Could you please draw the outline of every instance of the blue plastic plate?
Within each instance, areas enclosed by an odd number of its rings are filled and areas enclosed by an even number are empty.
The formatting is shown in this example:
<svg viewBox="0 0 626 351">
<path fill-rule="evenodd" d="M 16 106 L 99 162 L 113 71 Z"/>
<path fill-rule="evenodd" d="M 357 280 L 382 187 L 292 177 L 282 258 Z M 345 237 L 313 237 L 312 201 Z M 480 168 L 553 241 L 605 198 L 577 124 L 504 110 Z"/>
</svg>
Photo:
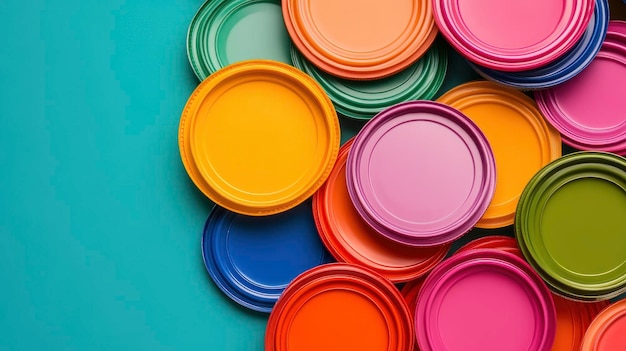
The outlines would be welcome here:
<svg viewBox="0 0 626 351">
<path fill-rule="evenodd" d="M 283 290 L 299 274 L 320 264 L 331 262 L 332 258 L 323 245 L 316 229 L 312 212 L 311 202 L 308 201 L 284 213 L 263 217 L 239 215 L 217 206 L 211 211 L 206 223 L 202 240 L 202 250 L 205 266 L 216 285 L 230 298 L 244 307 L 261 312 L 269 313 Z"/>
</svg>

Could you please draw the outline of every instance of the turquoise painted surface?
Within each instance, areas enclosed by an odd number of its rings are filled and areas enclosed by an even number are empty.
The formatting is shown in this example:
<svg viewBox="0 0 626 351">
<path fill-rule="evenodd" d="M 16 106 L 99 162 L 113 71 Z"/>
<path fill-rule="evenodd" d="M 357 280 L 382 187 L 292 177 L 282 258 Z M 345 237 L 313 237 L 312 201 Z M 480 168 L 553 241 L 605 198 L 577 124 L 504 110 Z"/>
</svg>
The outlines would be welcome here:
<svg viewBox="0 0 626 351">
<path fill-rule="evenodd" d="M 0 351 L 45 350 L 204 350 L 262 350 L 266 316 L 246 311 L 223 297 L 205 272 L 200 253 L 200 232 L 212 204 L 196 191 L 180 163 L 177 144 L 177 129 L 181 110 L 197 82 L 186 60 L 185 39 L 188 23 L 201 4 L 201 0 L 103 1 L 52 0 L 0 1 L 0 29 L 3 47 L 0 56 L 0 269 Z M 473 76 L 457 57 L 457 67 L 447 81 L 447 87 Z M 361 124 L 343 120 L 344 142 Z"/>
<path fill-rule="evenodd" d="M 75 1 L 4 1 L 0 2 L 2 49 L 0 53 L 0 185 L 0 350 L 262 350 L 265 317 L 243 311 L 221 295 L 205 273 L 200 253 L 200 232 L 211 205 L 191 185 L 180 162 L 176 139 L 180 111 L 197 83 L 186 59 L 185 38 L 188 23 L 202 1 Z"/>
</svg>

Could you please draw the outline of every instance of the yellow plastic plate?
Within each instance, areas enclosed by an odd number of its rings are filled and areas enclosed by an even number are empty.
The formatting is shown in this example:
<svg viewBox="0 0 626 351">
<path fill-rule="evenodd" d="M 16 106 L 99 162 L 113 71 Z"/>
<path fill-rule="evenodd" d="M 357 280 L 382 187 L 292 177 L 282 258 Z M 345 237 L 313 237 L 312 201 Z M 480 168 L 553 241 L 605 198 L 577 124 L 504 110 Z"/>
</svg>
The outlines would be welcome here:
<svg viewBox="0 0 626 351">
<path fill-rule="evenodd" d="M 321 87 L 310 77 L 289 65 L 267 60 L 253 60 L 232 64 L 211 75 L 198 86 L 190 97 L 183 111 L 179 128 L 179 146 L 183 163 L 192 181 L 204 194 L 221 207 L 245 215 L 259 216 L 280 213 L 296 206 L 312 195 L 328 177 L 337 157 L 340 140 L 339 122 L 333 105 Z"/>
<path fill-rule="evenodd" d="M 533 100 L 519 91 L 489 81 L 477 81 L 463 84 L 452 89 L 437 100 L 459 110 L 477 124 L 487 138 L 493 150 L 496 162 L 496 188 L 492 202 L 476 226 L 480 228 L 500 228 L 513 224 L 517 204 L 524 187 L 536 172 L 549 163 L 562 155 L 560 135 L 544 118 Z"/>
</svg>

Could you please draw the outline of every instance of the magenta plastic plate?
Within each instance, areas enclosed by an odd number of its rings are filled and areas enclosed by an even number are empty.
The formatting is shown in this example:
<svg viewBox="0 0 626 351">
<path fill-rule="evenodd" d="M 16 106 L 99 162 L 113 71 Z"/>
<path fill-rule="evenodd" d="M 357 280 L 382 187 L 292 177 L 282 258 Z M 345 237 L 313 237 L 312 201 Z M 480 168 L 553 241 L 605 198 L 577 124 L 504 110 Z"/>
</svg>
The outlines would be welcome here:
<svg viewBox="0 0 626 351">
<path fill-rule="evenodd" d="M 595 4 L 593 0 L 534 0 L 514 1 L 492 0 L 432 0 L 435 20 L 441 32 L 457 51 L 470 60 L 481 66 L 502 71 L 524 71 L 544 66 L 556 60 L 573 47 L 582 36 L 592 16 Z"/>
<path fill-rule="evenodd" d="M 589 66 L 577 76 L 563 84 L 550 89 L 538 91 L 534 94 L 538 105 L 547 119 L 563 136 L 563 141 L 571 146 L 583 150 L 608 151 L 626 156 L 626 101 L 623 87 L 626 82 L 626 22 L 620 21 L 610 21 L 606 38 L 599 53 Z"/>
<path fill-rule="evenodd" d="M 466 351 L 470 350 L 491 351 L 550 351 L 556 334 L 556 315 L 554 303 L 550 292 L 541 279 L 528 264 L 513 254 L 493 249 L 476 249 L 458 254 L 445 261 L 432 272 L 424 283 L 418 299 L 415 321 L 418 342 L 421 351 Z"/>
</svg>

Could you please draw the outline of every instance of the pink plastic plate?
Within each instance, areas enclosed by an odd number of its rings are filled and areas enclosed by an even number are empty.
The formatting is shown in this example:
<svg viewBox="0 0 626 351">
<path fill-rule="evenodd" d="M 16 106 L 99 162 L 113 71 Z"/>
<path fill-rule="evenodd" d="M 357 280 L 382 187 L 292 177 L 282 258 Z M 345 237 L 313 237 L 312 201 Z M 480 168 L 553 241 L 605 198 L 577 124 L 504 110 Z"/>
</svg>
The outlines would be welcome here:
<svg viewBox="0 0 626 351">
<path fill-rule="evenodd" d="M 435 19 L 440 30 L 449 42 L 464 56 L 477 64 L 493 69 L 504 71 L 522 71 L 537 68 L 556 60 L 574 46 L 582 36 L 592 16 L 595 4 L 593 0 L 532 0 L 514 1 L 492 0 L 432 0 Z"/>
<path fill-rule="evenodd" d="M 430 274 L 424 283 L 418 299 L 415 322 L 420 351 L 444 350 L 449 351 L 550 351 L 555 337 L 556 329 L 556 316 L 554 303 L 549 290 L 540 278 L 524 261 L 513 254 L 491 249 L 477 249 L 457 254 L 441 264 Z"/>
<path fill-rule="evenodd" d="M 550 89 L 538 91 L 534 94 L 538 105 L 547 119 L 563 136 L 563 141 L 573 147 L 584 150 L 606 151 L 626 155 L 626 100 L 623 87 L 626 81 L 626 22 L 618 21 L 611 21 L 604 44 L 593 62 L 580 74 L 563 84 Z"/>
</svg>

